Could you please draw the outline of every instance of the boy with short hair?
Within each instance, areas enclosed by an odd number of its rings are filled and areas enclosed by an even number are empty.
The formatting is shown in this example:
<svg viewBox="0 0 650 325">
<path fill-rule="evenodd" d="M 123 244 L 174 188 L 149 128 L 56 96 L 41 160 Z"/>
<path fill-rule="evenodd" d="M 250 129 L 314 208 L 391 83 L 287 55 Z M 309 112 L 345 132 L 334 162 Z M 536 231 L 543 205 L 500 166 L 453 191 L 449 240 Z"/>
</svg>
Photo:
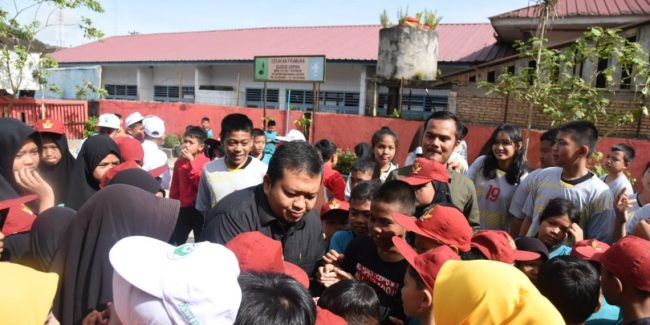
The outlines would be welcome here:
<svg viewBox="0 0 650 325">
<path fill-rule="evenodd" d="M 170 190 L 170 198 L 180 200 L 181 206 L 178 220 L 170 241 L 173 245 L 179 245 L 186 242 L 190 231 L 194 232 L 194 239 L 200 236 L 204 221 L 202 215 L 195 207 L 200 177 L 203 169 L 206 164 L 210 162 L 209 158 L 203 153 L 205 147 L 204 143 L 207 137 L 206 132 L 201 128 L 197 126 L 191 126 L 186 129 L 183 139 L 183 143 L 181 147 L 181 156 L 174 164 L 172 180 Z"/>
<path fill-rule="evenodd" d="M 632 185 L 627 177 L 625 173 L 629 168 L 635 156 L 635 151 L 631 146 L 624 144 L 617 144 L 611 147 L 610 151 L 607 155 L 603 167 L 607 171 L 607 175 L 603 175 L 601 178 L 609 187 L 613 195 L 616 196 L 621 190 L 625 189 L 625 194 L 629 195 L 634 193 Z"/>
<path fill-rule="evenodd" d="M 266 130 L 264 131 L 267 143 L 266 144 L 264 151 L 267 155 L 271 156 L 275 153 L 276 145 L 280 142 L 277 138 L 278 135 L 276 131 L 276 122 L 273 120 L 269 120 L 266 124 Z"/>
<path fill-rule="evenodd" d="M 553 153 L 557 167 L 546 168 L 535 174 L 529 185 L 531 190 L 521 211 L 513 211 L 512 206 L 510 212 L 520 220 L 513 220 L 513 228 L 521 228 L 519 232 L 521 236 L 533 236 L 537 233 L 539 226 L 539 217 L 549 201 L 554 198 L 562 198 L 570 200 L 579 210 L 579 225 L 584 231 L 585 240 L 594 238 L 606 242 L 611 242 L 615 218 L 613 206 L 613 198 L 607 185 L 588 169 L 588 160 L 594 152 L 598 136 L 598 132 L 594 124 L 588 121 L 573 121 L 559 127 L 556 142 L 553 148 Z M 512 199 L 521 199 L 523 195 L 517 195 L 518 192 L 529 189 L 520 185 Z M 514 202 L 510 205 L 523 206 Z"/>
<path fill-rule="evenodd" d="M 600 285 L 599 275 L 595 268 L 588 262 L 572 256 L 558 256 L 547 261 L 542 267 L 538 276 L 537 285 L 539 290 L 558 310 L 562 315 L 567 324 L 584 324 L 591 314 L 595 312 L 599 307 Z"/>
<path fill-rule="evenodd" d="M 339 268 L 329 263 L 319 269 L 319 281 L 327 287 L 340 280 L 353 278 L 373 284 L 383 308 L 388 310 L 386 314 L 400 319 L 404 319 L 400 293 L 403 282 L 404 273 L 408 264 L 394 245 L 392 240 L 393 236 L 404 238 L 406 230 L 395 222 L 393 215 L 397 213 L 412 215 L 415 208 L 415 197 L 408 185 L 400 181 L 387 181 L 378 190 L 373 197 L 369 225 L 371 236 L 356 238 L 350 243 L 345 252 L 345 256 Z"/>
<path fill-rule="evenodd" d="M 207 117 L 203 117 L 201 120 L 201 127 L 206 133 L 208 139 L 213 139 L 213 132 L 211 128 L 210 127 L 210 119 Z"/>
<path fill-rule="evenodd" d="M 364 181 L 358 184 L 352 191 L 349 202 L 350 204 L 348 220 L 349 230 L 340 230 L 334 233 L 330 241 L 329 249 L 334 251 L 339 254 L 343 254 L 352 240 L 356 238 L 368 236 L 369 231 L 368 226 L 368 221 L 370 218 L 370 210 L 372 197 L 381 185 L 380 181 Z"/>
<path fill-rule="evenodd" d="M 351 169 L 350 174 L 346 181 L 345 194 L 346 200 L 350 201 L 351 192 L 359 183 L 365 181 L 369 181 L 373 179 L 374 172 L 376 168 L 376 161 L 370 157 L 360 157 L 354 164 Z"/>
<path fill-rule="evenodd" d="M 398 237 L 393 237 L 394 244 L 407 261 L 409 265 L 404 275 L 404 285 L 401 290 L 401 297 L 405 314 L 418 320 L 421 325 L 431 325 L 435 324 L 433 312 L 433 293 L 435 286 L 435 281 L 438 273 L 444 264 L 450 260 L 460 260 L 459 256 L 449 246 L 440 246 L 423 253 L 419 254 L 414 250 L 402 239 Z"/>
<path fill-rule="evenodd" d="M 251 151 L 251 156 L 261 161 L 267 165 L 270 160 L 271 156 L 266 154 L 264 150 L 266 143 L 266 137 L 264 131 L 258 128 L 254 128 L 251 133 L 253 138 L 253 145 Z"/>
<path fill-rule="evenodd" d="M 267 165 L 249 155 L 253 140 L 251 134 L 253 127 L 252 121 L 243 114 L 236 113 L 227 115 L 221 122 L 221 132 L 220 136 L 225 152 L 225 156 L 205 165 L 201 177 L 197 196 L 196 209 L 205 214 L 218 203 L 225 196 L 235 191 L 260 184 L 267 170 Z"/>
<path fill-rule="evenodd" d="M 326 241 L 329 242 L 333 234 L 338 231 L 345 229 L 348 223 L 348 218 L 350 207 L 349 203 L 345 201 L 341 201 L 335 198 L 334 198 L 322 205 L 320 215 L 323 232 Z"/>
<path fill-rule="evenodd" d="M 338 200 L 343 201 L 345 200 L 345 181 L 340 173 L 334 169 L 338 161 L 337 150 L 336 144 L 326 139 L 323 139 L 316 143 L 315 146 L 320 155 L 323 162 L 323 185 L 329 192 L 332 196 Z"/>
<path fill-rule="evenodd" d="M 552 149 L 555 143 L 556 138 L 558 130 L 557 128 L 552 128 L 541 134 L 540 139 L 540 168 L 544 168 L 551 167 L 555 166 Z"/>
<path fill-rule="evenodd" d="M 633 236 L 627 236 L 614 244 L 607 251 L 595 257 L 601 264 L 601 277 L 600 277 L 602 292 L 608 302 L 621 308 L 622 324 L 631 325 L 650 324 L 650 241 Z"/>
</svg>

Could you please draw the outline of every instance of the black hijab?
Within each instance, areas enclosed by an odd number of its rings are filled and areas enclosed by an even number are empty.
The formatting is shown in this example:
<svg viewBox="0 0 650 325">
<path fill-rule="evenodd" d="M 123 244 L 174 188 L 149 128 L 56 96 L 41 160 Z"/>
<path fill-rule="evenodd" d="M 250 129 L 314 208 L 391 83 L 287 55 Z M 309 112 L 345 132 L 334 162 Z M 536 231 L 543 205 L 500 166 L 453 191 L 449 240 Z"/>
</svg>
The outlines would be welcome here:
<svg viewBox="0 0 650 325">
<path fill-rule="evenodd" d="M 72 222 L 77 211 L 68 208 L 60 207 L 53 207 L 41 213 L 32 225 L 30 242 L 31 250 L 34 262 L 34 268 L 41 271 L 47 271 L 58 248 L 59 248 L 61 240 Z"/>
<path fill-rule="evenodd" d="M 144 190 L 153 194 L 164 191 L 159 181 L 157 180 L 147 172 L 140 168 L 132 168 L 121 171 L 114 176 L 106 185 L 123 184 L 134 186 Z"/>
<path fill-rule="evenodd" d="M 165 242 L 169 241 L 178 217 L 180 202 L 175 200 L 159 198 L 148 192 L 129 185 L 117 184 L 105 188 L 92 197 L 81 207 L 64 236 L 66 240 L 62 241 L 49 270 L 59 274 L 60 279 L 53 309 L 56 318 L 63 324 L 80 324 L 83 318 L 94 309 L 103 310 L 108 302 L 112 301 L 112 283 L 113 269 L 109 261 L 109 251 L 114 244 L 121 239 L 130 236 L 148 236 Z"/>
<path fill-rule="evenodd" d="M 85 140 L 75 162 L 73 171 L 69 181 L 66 195 L 65 206 L 77 210 L 94 194 L 100 189 L 99 181 L 95 180 L 93 176 L 94 170 L 107 155 L 112 153 L 121 158 L 119 149 L 117 145 L 111 138 L 101 135 L 96 135 L 90 137 Z"/>
<path fill-rule="evenodd" d="M 16 197 L 21 191 L 15 180 L 13 172 L 13 166 L 16 155 L 20 150 L 27 139 L 31 137 L 41 149 L 40 138 L 36 132 L 19 120 L 11 118 L 0 118 L 0 174 L 4 179 L 4 181 L 0 180 L 0 199 Z"/>
<path fill-rule="evenodd" d="M 43 178 L 53 189 L 55 196 L 55 205 L 63 203 L 66 198 L 66 194 L 68 186 L 68 182 L 73 172 L 75 159 L 69 151 L 67 137 L 63 134 L 59 134 L 47 132 L 40 132 L 41 137 L 51 139 L 57 146 L 61 153 L 61 160 L 56 165 L 52 166 L 46 164 L 42 162 L 39 165 L 39 170 Z"/>
</svg>

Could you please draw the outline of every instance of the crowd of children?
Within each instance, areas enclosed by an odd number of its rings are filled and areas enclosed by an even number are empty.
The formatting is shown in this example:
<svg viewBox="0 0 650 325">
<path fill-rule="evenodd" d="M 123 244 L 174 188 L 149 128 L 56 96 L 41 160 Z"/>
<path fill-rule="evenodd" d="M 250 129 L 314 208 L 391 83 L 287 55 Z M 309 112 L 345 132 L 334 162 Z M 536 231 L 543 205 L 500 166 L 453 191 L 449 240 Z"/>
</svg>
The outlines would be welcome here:
<svg viewBox="0 0 650 325">
<path fill-rule="evenodd" d="M 317 139 L 311 146 L 297 129 L 278 136 L 274 120 L 257 129 L 246 114 L 232 113 L 221 119 L 218 132 L 211 129 L 209 116 L 185 129 L 173 168 L 162 146 L 165 136 L 165 121 L 135 112 L 123 119 L 117 114 L 101 114 L 96 133 L 84 140 L 75 156 L 70 152 L 63 122 L 43 118 L 32 127 L 12 118 L 0 119 L 0 323 L 13 324 L 555 324 L 650 324 L 650 161 L 645 167 L 635 190 L 628 177 L 636 152 L 629 144 L 612 145 L 603 162 L 604 175 L 597 175 L 589 163 L 596 150 L 599 130 L 589 121 L 571 121 L 540 135 L 540 169 L 531 169 L 520 127 L 507 123 L 496 127 L 476 157 L 467 157 L 467 127 L 451 112 L 433 112 L 415 136 L 406 166 L 397 166 L 398 134 L 385 126 L 354 148 L 358 156 L 347 176 L 337 170 L 339 147 L 330 139 Z"/>
</svg>

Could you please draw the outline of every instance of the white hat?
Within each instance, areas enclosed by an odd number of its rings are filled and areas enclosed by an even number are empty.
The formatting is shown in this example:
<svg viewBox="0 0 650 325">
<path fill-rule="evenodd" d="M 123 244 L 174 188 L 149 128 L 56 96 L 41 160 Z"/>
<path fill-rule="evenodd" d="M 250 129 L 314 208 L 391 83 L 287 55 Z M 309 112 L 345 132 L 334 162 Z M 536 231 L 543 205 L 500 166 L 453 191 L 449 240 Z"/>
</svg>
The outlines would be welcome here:
<svg viewBox="0 0 650 325">
<path fill-rule="evenodd" d="M 285 136 L 277 136 L 276 139 L 287 142 L 298 141 L 306 141 L 306 139 L 302 132 L 299 131 L 295 129 L 291 129 Z"/>
<path fill-rule="evenodd" d="M 149 116 L 143 119 L 144 130 L 145 134 L 151 137 L 156 138 L 160 138 L 164 136 L 165 130 L 165 126 L 164 121 L 160 118 L 156 116 Z"/>
<path fill-rule="evenodd" d="M 207 242 L 186 244 L 176 247 L 156 239 L 142 236 L 131 236 L 118 241 L 110 250 L 109 258 L 116 274 L 113 279 L 114 303 L 119 319 L 125 324 L 147 323 L 202 324 L 230 324 L 234 323 L 239 307 L 242 295 L 237 279 L 240 273 L 237 259 L 234 254 L 224 246 Z M 156 309 L 161 310 L 164 314 L 151 311 Z M 126 285 L 134 286 L 138 290 L 134 290 Z M 153 308 L 142 308 L 143 304 Z"/>
<path fill-rule="evenodd" d="M 120 127 L 120 121 L 118 117 L 114 114 L 106 113 L 100 115 L 98 121 L 97 125 L 98 127 L 102 127 L 114 129 L 119 129 Z"/>
<path fill-rule="evenodd" d="M 125 120 L 125 125 L 127 128 L 134 124 L 142 121 L 145 117 L 138 112 L 133 112 L 135 113 L 131 113 Z"/>
</svg>

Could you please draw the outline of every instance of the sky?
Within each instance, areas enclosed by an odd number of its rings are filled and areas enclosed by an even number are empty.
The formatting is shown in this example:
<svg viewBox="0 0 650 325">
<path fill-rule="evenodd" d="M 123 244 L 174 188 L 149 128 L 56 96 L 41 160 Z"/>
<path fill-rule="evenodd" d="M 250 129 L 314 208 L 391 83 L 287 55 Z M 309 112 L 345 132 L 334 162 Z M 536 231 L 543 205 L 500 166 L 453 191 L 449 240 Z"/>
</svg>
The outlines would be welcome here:
<svg viewBox="0 0 650 325">
<path fill-rule="evenodd" d="M 263 27 L 379 24 L 379 16 L 385 9 L 392 23 L 397 20 L 397 14 L 400 9 L 407 10 L 411 14 L 424 9 L 435 10 L 442 19 L 441 23 L 458 23 L 489 22 L 488 17 L 498 14 L 534 4 L 535 0 L 423 0 L 401 1 L 377 0 L 304 0 L 300 1 L 276 0 L 183 0 L 99 0 L 106 12 L 100 14 L 83 10 L 65 10 L 62 15 L 63 27 L 56 26 L 59 16 L 51 7 L 42 6 L 37 13 L 34 8 L 24 11 L 18 19 L 25 22 L 37 17 L 43 21 L 49 16 L 51 25 L 38 34 L 38 38 L 45 43 L 67 47 L 79 45 L 93 41 L 85 38 L 77 26 L 81 16 L 89 17 L 106 36 L 125 35 L 134 32 L 142 34 L 187 31 L 195 31 Z M 0 0 L 0 8 L 12 13 L 33 3 L 33 0 Z"/>
</svg>

